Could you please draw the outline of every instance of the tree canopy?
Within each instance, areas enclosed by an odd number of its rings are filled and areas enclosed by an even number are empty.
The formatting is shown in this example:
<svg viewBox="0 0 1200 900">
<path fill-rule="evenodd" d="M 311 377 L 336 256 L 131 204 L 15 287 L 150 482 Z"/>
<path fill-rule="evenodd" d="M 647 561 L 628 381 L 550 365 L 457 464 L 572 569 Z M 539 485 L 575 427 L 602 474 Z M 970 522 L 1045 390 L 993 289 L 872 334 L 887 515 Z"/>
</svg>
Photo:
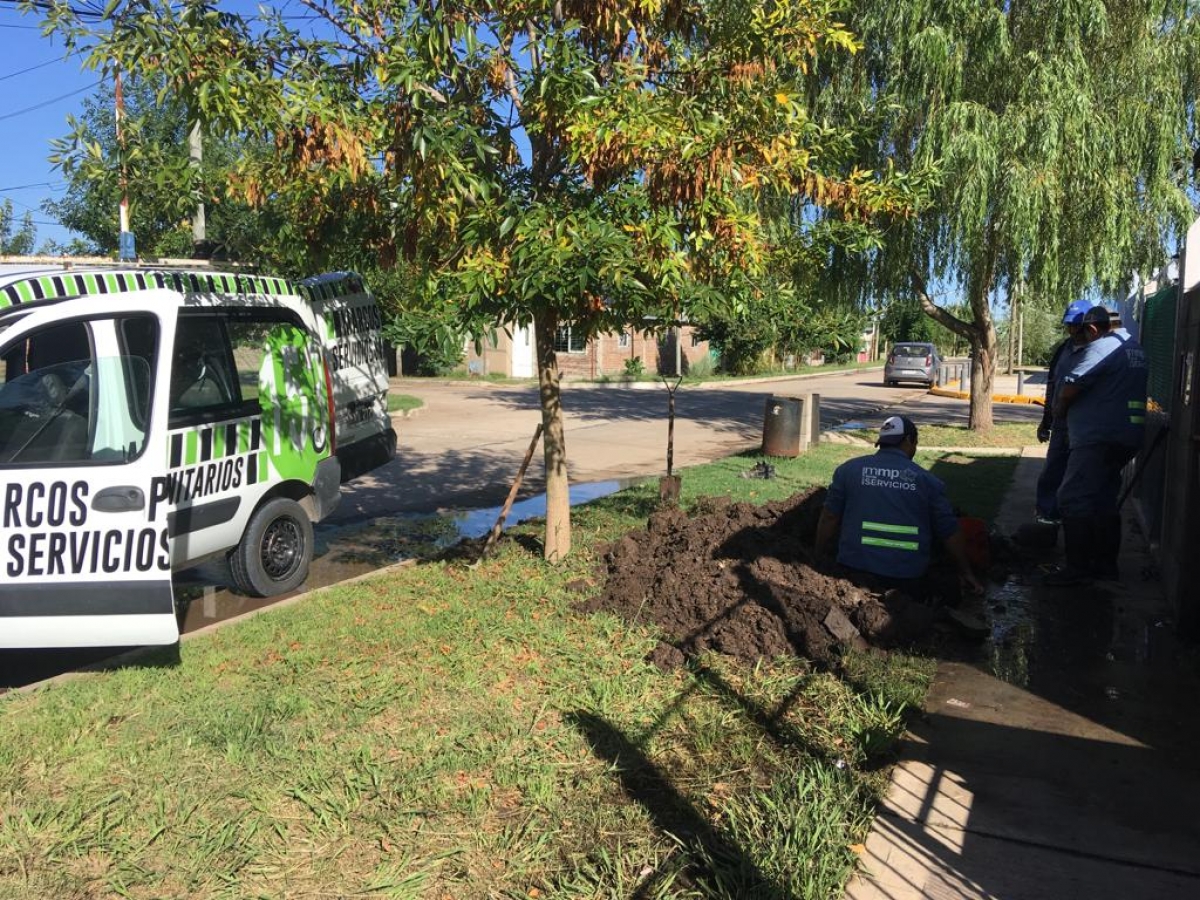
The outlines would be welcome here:
<svg viewBox="0 0 1200 900">
<path fill-rule="evenodd" d="M 784 197 L 839 209 L 841 228 L 866 243 L 876 215 L 907 216 L 915 190 L 901 175 L 852 165 L 853 135 L 814 116 L 809 101 L 818 64 L 854 53 L 858 42 L 834 17 L 838 0 L 786 0 L 768 5 L 747 0 L 605 0 L 480 0 L 449 4 L 428 0 L 302 0 L 312 19 L 298 25 L 276 11 L 249 20 L 198 1 L 176 6 L 164 0 L 113 0 L 101 25 L 80 20 L 68 2 L 50 4 L 47 27 L 90 49 L 90 66 L 151 73 L 210 135 L 245 141 L 256 150 L 240 158 L 228 182 L 248 203 L 277 209 L 286 235 L 315 254 L 352 219 L 356 245 L 386 268 L 403 257 L 422 275 L 417 289 L 430 309 L 451 306 L 464 324 L 535 323 L 547 469 L 547 558 L 563 557 L 570 547 L 565 448 L 553 338 L 560 322 L 589 333 L 653 315 L 661 321 L 718 307 L 749 308 L 789 247 L 771 240 L 764 203 Z"/>
<path fill-rule="evenodd" d="M 1029 0 L 999 4 L 960 0 L 860 0 L 847 11 L 849 27 L 861 37 L 865 49 L 849 64 L 828 66 L 825 97 L 832 115 L 869 114 L 874 138 L 861 147 L 865 166 L 891 160 L 901 167 L 926 164 L 940 168 L 940 188 L 922 215 L 895 222 L 880 252 L 850 263 L 865 294 L 877 296 L 904 289 L 916 292 L 928 314 L 971 341 L 975 357 L 971 426 L 988 427 L 997 342 L 990 308 L 995 297 L 1015 294 L 1058 304 L 1078 297 L 1091 287 L 1113 288 L 1136 271 L 1151 272 L 1163 260 L 1164 246 L 1194 215 L 1189 197 L 1197 80 L 1197 24 L 1192 3 L 1161 0 Z M 972 315 L 957 319 L 935 302 L 931 283 L 965 295 Z"/>
<path fill-rule="evenodd" d="M 15 256 L 28 255 L 33 252 L 37 237 L 37 229 L 32 217 L 32 213 L 27 211 L 21 218 L 20 224 L 18 225 L 12 201 L 6 199 L 0 205 L 0 255 L 10 255 Z"/>
</svg>

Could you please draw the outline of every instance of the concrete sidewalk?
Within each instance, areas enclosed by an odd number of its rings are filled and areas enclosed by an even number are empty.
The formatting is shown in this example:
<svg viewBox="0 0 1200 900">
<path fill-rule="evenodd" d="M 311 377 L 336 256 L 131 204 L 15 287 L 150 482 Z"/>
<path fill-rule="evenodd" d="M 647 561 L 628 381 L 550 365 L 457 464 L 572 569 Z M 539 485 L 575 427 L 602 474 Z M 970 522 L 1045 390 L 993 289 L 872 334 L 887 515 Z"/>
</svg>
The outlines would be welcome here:
<svg viewBox="0 0 1200 900">
<path fill-rule="evenodd" d="M 888 794 L 846 895 L 851 900 L 915 900 L 919 898 L 1000 898 L 1004 900 L 1087 900 L 1200 897 L 1200 725 L 1196 652 L 1178 645 L 1152 560 L 1128 513 L 1120 583 L 1053 591 L 1036 583 L 1056 554 L 1034 557 L 1023 551 L 1011 562 L 1015 573 L 974 609 L 991 623 L 991 638 L 940 663 L 923 715 L 906 737 Z M 1042 448 L 1031 448 L 1020 463 L 997 528 L 1006 535 L 1031 519 Z"/>
</svg>

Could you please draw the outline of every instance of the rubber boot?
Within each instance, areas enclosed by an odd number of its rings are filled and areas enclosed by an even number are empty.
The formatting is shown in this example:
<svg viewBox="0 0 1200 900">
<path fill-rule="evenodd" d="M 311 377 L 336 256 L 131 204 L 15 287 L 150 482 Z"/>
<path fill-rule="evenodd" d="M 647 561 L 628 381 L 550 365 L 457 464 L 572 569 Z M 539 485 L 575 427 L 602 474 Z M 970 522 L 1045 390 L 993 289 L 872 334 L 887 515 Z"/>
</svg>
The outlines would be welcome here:
<svg viewBox="0 0 1200 900">
<path fill-rule="evenodd" d="M 1056 571 L 1047 574 L 1042 583 L 1048 586 L 1066 587 L 1090 583 L 1092 576 L 1090 571 L 1093 560 L 1094 543 L 1096 536 L 1095 519 L 1084 517 L 1068 517 L 1063 520 L 1062 527 L 1066 565 Z"/>
<path fill-rule="evenodd" d="M 1119 514 L 1100 517 L 1095 524 L 1095 537 L 1093 545 L 1093 559 L 1092 570 L 1098 579 L 1115 581 L 1119 579 L 1118 559 L 1122 536 L 1122 520 Z"/>
</svg>

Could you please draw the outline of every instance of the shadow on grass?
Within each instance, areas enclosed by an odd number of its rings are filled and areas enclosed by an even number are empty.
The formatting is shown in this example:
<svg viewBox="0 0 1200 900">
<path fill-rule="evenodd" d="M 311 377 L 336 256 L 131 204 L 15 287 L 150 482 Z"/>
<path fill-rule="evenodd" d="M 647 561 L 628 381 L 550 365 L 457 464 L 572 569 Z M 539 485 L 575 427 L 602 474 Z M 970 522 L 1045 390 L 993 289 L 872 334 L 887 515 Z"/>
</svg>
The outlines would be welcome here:
<svg viewBox="0 0 1200 900">
<path fill-rule="evenodd" d="M 980 518 L 990 523 L 995 519 L 1011 484 L 1019 457 L 970 457 L 954 454 L 935 460 L 927 469 L 945 483 L 948 497 L 959 514 Z"/>
<path fill-rule="evenodd" d="M 110 671 L 127 668 L 148 669 L 171 669 L 181 665 L 179 644 L 162 647 L 137 647 L 127 648 L 115 647 L 40 649 L 0 649 L 0 692 L 6 689 L 20 687 L 70 672 Z"/>
<path fill-rule="evenodd" d="M 791 894 L 769 880 L 744 849 L 722 832 L 675 787 L 668 773 L 661 769 L 644 753 L 639 744 L 605 719 L 584 710 L 567 714 L 566 719 L 590 744 L 597 757 L 610 765 L 628 797 L 642 806 L 659 832 L 675 837 L 686 847 L 702 849 L 703 853 L 688 854 L 696 858 L 705 856 L 730 870 L 730 876 L 711 875 L 717 884 L 732 882 L 749 887 L 751 892 L 739 891 L 738 896 L 770 900 L 794 900 Z M 640 885 L 630 900 L 650 897 L 656 884 L 665 873 L 656 872 Z"/>
</svg>

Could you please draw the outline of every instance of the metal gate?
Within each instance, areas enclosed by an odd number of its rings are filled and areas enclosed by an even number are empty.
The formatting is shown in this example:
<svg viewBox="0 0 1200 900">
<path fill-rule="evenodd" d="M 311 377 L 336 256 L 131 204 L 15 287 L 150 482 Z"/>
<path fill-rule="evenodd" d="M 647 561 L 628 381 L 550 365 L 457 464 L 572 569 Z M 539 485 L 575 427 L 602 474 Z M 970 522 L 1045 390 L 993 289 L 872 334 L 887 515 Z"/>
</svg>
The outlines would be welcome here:
<svg viewBox="0 0 1200 900">
<path fill-rule="evenodd" d="M 1200 634 L 1200 540 L 1200 364 L 1200 221 L 1189 229 L 1185 251 L 1180 298 L 1176 312 L 1176 337 L 1172 363 L 1170 403 L 1170 428 L 1166 440 L 1166 483 L 1171 485 L 1164 498 L 1161 553 L 1162 571 L 1167 594 L 1174 601 L 1181 631 Z"/>
</svg>

